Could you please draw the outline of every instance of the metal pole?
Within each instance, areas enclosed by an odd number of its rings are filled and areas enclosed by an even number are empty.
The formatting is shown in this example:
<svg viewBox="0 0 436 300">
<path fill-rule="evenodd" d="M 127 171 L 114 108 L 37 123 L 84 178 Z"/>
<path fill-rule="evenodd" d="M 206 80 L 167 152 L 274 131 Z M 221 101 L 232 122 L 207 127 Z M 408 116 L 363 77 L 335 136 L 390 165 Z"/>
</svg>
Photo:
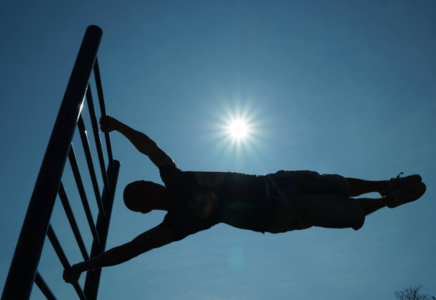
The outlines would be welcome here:
<svg viewBox="0 0 436 300">
<path fill-rule="evenodd" d="M 57 117 L 34 189 L 16 248 L 2 295 L 2 300 L 28 300 L 33 286 L 43 246 L 63 171 L 75 130 L 77 121 L 80 115 L 87 87 L 97 54 L 103 31 L 98 26 L 91 26 L 87 28 Z"/>
<path fill-rule="evenodd" d="M 103 201 L 104 209 L 106 213 L 105 218 L 100 212 L 97 221 L 97 229 L 100 240 L 100 244 L 93 242 L 92 249 L 90 255 L 92 259 L 105 251 L 111 216 L 114 200 L 120 166 L 120 161 L 114 160 L 114 167 L 111 167 L 110 162 L 108 168 L 108 177 L 110 186 L 114 188 L 109 191 L 105 188 L 103 192 Z M 94 269 L 94 272 L 88 271 L 87 274 L 84 287 L 84 294 L 88 300 L 96 300 L 98 293 L 101 274 L 101 268 L 99 269 Z"/>
</svg>

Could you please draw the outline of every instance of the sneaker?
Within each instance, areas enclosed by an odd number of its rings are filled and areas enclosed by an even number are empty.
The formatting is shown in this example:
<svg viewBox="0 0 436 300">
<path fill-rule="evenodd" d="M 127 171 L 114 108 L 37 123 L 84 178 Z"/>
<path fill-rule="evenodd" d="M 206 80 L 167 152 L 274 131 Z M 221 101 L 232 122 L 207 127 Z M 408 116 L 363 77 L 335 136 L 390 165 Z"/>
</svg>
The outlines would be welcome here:
<svg viewBox="0 0 436 300">
<path fill-rule="evenodd" d="M 400 177 L 403 173 L 402 171 L 396 178 L 392 178 L 388 181 L 388 185 L 385 191 L 381 192 L 380 191 L 381 196 L 385 196 L 390 193 L 394 191 L 410 185 L 414 183 L 418 183 L 422 181 L 422 179 L 420 175 L 413 175 L 401 178 Z"/>
<path fill-rule="evenodd" d="M 396 190 L 389 194 L 393 196 L 388 200 L 388 204 L 386 205 L 390 208 L 393 208 L 401 205 L 406 203 L 414 201 L 418 199 L 425 193 L 426 189 L 426 185 L 421 182 L 417 182 L 419 183 L 414 183 L 406 187 Z"/>
</svg>

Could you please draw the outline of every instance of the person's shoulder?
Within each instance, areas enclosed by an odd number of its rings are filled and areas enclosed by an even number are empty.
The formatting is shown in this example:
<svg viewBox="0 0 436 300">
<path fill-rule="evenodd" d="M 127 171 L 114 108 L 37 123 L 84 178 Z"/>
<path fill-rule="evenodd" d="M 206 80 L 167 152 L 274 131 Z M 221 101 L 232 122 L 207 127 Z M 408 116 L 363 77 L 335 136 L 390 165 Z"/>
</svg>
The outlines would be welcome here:
<svg viewBox="0 0 436 300">
<path fill-rule="evenodd" d="M 176 171 L 178 171 L 176 170 L 181 171 L 175 164 L 167 164 L 159 166 L 160 173 L 161 172 Z"/>
<path fill-rule="evenodd" d="M 218 221 L 213 221 L 213 222 L 200 219 L 192 216 L 188 216 L 182 213 L 180 213 L 169 211 L 165 216 L 163 221 L 160 225 L 167 228 L 171 230 L 173 234 L 173 241 L 179 241 L 190 235 L 194 234 L 201 231 L 206 230 L 219 223 Z"/>
<path fill-rule="evenodd" d="M 178 175 L 178 174 L 182 172 L 176 165 L 172 165 L 168 164 L 169 165 L 163 165 L 159 167 L 160 176 L 166 185 L 171 183 Z"/>
<path fill-rule="evenodd" d="M 172 229 L 175 227 L 176 227 L 180 226 L 181 222 L 180 217 L 175 213 L 171 211 L 167 211 L 169 212 L 166 214 L 162 223 L 162 225 Z"/>
<path fill-rule="evenodd" d="M 186 237 L 190 233 L 186 233 L 186 222 L 180 214 L 171 211 L 167 211 L 169 212 L 165 215 L 164 219 L 160 225 L 160 226 L 165 227 L 172 231 L 174 241 L 178 241 Z"/>
</svg>

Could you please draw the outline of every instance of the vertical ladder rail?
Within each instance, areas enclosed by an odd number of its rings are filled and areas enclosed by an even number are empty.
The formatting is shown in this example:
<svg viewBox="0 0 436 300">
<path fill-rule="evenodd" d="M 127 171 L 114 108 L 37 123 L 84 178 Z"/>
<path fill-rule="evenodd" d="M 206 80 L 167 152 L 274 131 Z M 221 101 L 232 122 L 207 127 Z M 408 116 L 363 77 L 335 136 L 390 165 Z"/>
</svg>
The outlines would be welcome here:
<svg viewBox="0 0 436 300">
<path fill-rule="evenodd" d="M 111 187 L 115 187 L 109 191 L 105 189 L 103 192 L 103 198 L 104 208 L 106 213 L 106 217 L 103 217 L 100 213 L 97 220 L 97 229 L 100 239 L 100 245 L 94 241 L 91 251 L 91 258 L 95 257 L 103 252 L 106 246 L 106 244 L 108 233 L 113 205 L 115 193 L 115 188 L 117 185 L 118 175 L 120 167 L 120 161 L 114 160 L 114 165 L 112 168 L 109 163 L 108 171 L 109 183 Z M 98 292 L 101 273 L 101 268 L 99 269 L 94 269 L 94 272 L 87 272 L 84 288 L 84 294 L 88 300 L 96 300 Z"/>
<path fill-rule="evenodd" d="M 36 274 L 56 197 L 72 140 L 75 132 L 76 124 L 81 112 L 90 76 L 93 69 L 102 36 L 102 30 L 96 26 L 89 26 L 83 40 L 70 78 L 63 99 L 43 160 L 31 198 L 14 254 L 2 295 L 2 300 L 29 300 L 34 283 Z"/>
</svg>

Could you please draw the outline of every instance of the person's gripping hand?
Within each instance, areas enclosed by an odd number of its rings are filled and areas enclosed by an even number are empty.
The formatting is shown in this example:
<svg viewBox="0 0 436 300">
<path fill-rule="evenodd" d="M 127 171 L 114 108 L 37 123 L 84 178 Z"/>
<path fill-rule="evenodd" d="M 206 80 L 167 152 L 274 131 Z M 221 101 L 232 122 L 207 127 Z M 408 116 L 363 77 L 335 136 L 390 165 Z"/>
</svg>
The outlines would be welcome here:
<svg viewBox="0 0 436 300">
<path fill-rule="evenodd" d="M 100 128 L 104 133 L 108 133 L 114 130 L 116 130 L 116 125 L 117 127 L 118 122 L 115 118 L 108 116 L 104 116 L 100 118 Z"/>
<path fill-rule="evenodd" d="M 67 284 L 68 283 L 73 284 L 73 285 L 77 283 L 80 277 L 82 272 L 77 266 L 78 265 L 74 265 L 68 270 L 64 270 L 63 274 L 63 278 Z"/>
</svg>

